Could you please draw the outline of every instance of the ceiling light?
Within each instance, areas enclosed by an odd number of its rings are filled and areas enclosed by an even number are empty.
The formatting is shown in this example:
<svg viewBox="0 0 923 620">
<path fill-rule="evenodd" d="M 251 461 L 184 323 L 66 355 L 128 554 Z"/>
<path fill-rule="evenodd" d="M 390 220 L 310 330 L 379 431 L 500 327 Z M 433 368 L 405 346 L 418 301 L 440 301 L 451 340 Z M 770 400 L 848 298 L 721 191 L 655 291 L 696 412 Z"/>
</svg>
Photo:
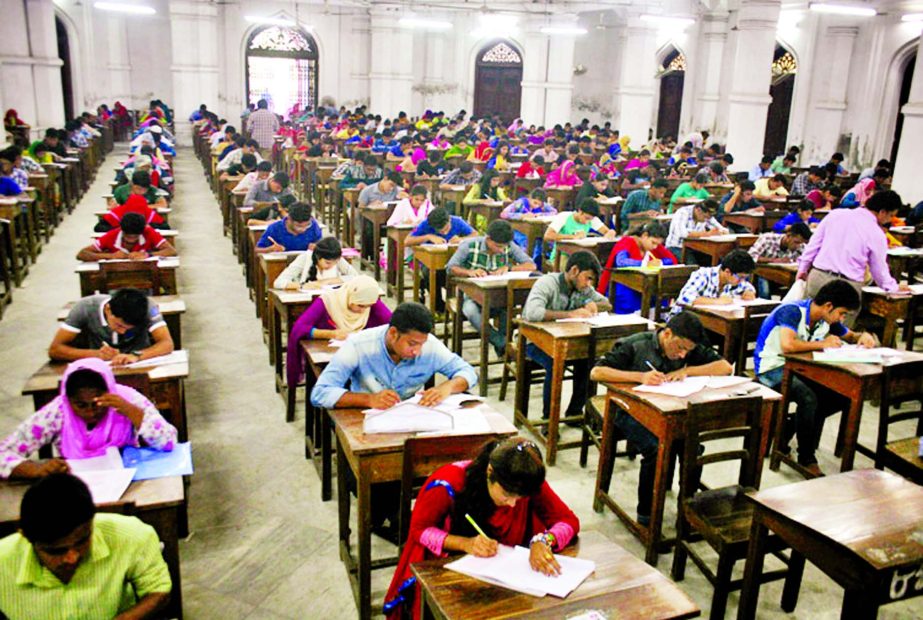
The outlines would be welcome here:
<svg viewBox="0 0 923 620">
<path fill-rule="evenodd" d="M 447 30 L 452 29 L 453 26 L 451 22 L 446 21 L 412 17 L 401 17 L 399 23 L 402 27 L 409 28 L 414 28 L 434 30 Z"/>
<path fill-rule="evenodd" d="M 695 23 L 695 20 L 691 18 L 681 17 L 672 17 L 660 15 L 644 14 L 639 17 L 643 21 L 650 22 L 658 24 L 662 28 L 685 28 Z"/>
<path fill-rule="evenodd" d="M 811 3 L 809 6 L 810 10 L 814 12 L 832 14 L 852 16 L 871 17 L 877 15 L 877 11 L 873 8 L 847 5 L 825 4 Z"/>
<path fill-rule="evenodd" d="M 587 30 L 580 27 L 556 26 L 547 26 L 540 29 L 540 33 L 551 35 L 565 35 L 578 36 L 587 34 Z"/>
<path fill-rule="evenodd" d="M 901 21 L 904 22 L 919 22 L 923 21 L 923 13 L 917 13 L 913 14 L 906 14 L 902 16 Z"/>
<path fill-rule="evenodd" d="M 149 6 L 128 4 L 116 2 L 95 2 L 94 7 L 101 10 L 122 12 L 126 13 L 142 15 L 152 15 L 156 13 L 155 9 Z"/>
<path fill-rule="evenodd" d="M 266 25 L 273 25 L 287 27 L 293 27 L 297 25 L 294 21 L 284 18 L 279 18 L 255 16 L 250 15 L 244 17 L 245 20 L 251 23 Z"/>
</svg>

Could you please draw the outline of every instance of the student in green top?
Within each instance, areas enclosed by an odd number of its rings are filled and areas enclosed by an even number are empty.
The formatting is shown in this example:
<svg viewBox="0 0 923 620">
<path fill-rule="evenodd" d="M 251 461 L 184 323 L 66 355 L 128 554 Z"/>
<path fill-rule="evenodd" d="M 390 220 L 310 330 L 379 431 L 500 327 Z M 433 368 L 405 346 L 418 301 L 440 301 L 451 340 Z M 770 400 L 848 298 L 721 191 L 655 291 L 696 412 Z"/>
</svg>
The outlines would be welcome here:
<svg viewBox="0 0 923 620">
<path fill-rule="evenodd" d="M 708 199 L 711 195 L 704 187 L 709 181 L 708 172 L 703 173 L 699 173 L 689 181 L 680 184 L 671 196 L 668 213 L 672 213 L 675 205 L 684 205 L 691 201 L 698 201 Z"/>
<path fill-rule="evenodd" d="M 592 231 L 613 240 L 616 236 L 616 232 L 608 228 L 599 218 L 599 207 L 595 199 L 587 198 L 577 204 L 577 210 L 558 213 L 549 225 L 544 235 L 544 242 L 554 243 L 565 240 L 585 238 Z M 556 255 L 556 244 L 549 259 L 554 260 Z"/>
<path fill-rule="evenodd" d="M 117 187 L 113 190 L 113 194 L 112 198 L 108 200 L 110 209 L 125 203 L 130 195 L 134 194 L 143 196 L 152 209 L 167 207 L 167 203 L 164 197 L 159 195 L 156 189 L 152 186 L 150 174 L 146 171 L 142 170 L 136 170 L 132 175 L 130 183 L 126 183 Z"/>
</svg>

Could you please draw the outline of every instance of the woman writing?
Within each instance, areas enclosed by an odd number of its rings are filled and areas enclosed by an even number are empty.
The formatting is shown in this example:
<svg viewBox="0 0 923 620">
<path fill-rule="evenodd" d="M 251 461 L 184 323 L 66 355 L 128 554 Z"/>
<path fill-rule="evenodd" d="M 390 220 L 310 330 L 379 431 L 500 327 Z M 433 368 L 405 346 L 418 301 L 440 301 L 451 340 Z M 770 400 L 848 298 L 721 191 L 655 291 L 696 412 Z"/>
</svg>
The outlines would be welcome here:
<svg viewBox="0 0 923 620">
<path fill-rule="evenodd" d="M 274 288 L 290 290 L 318 288 L 327 285 L 340 284 L 347 278 L 359 275 L 348 261 L 342 257 L 342 248 L 338 240 L 332 236 L 323 238 L 316 243 L 314 249 L 299 254 L 276 279 L 273 284 Z"/>
<path fill-rule="evenodd" d="M 579 531 L 579 519 L 554 492 L 545 480 L 545 469 L 540 452 L 534 444 L 519 437 L 489 442 L 474 460 L 453 463 L 439 468 L 424 483 L 411 516 L 408 538 L 385 599 L 385 614 L 390 618 L 400 617 L 402 608 L 413 610 L 414 618 L 418 617 L 419 607 L 414 601 L 419 593 L 410 571 L 412 563 L 457 552 L 483 557 L 495 556 L 499 544 L 529 546 L 532 570 L 549 575 L 559 574 L 560 568 L 552 554 L 565 548 Z M 468 514 L 489 537 L 480 536 L 470 523 Z"/>
<path fill-rule="evenodd" d="M 487 201 L 502 202 L 507 200 L 507 196 L 504 189 L 500 185 L 502 179 L 495 169 L 486 169 L 483 173 L 479 181 L 473 184 L 463 200 L 463 204 L 468 205 L 482 201 Z M 485 218 L 481 216 L 476 216 L 475 221 L 475 228 L 482 232 L 486 229 L 487 223 Z"/>
<path fill-rule="evenodd" d="M 621 239 L 612 249 L 599 280 L 597 291 L 608 296 L 610 269 L 628 267 L 674 265 L 678 263 L 677 259 L 663 244 L 668 232 L 662 224 L 653 222 L 642 225 Z M 629 314 L 641 309 L 641 294 L 617 283 L 614 311 L 619 314 Z"/>
<path fill-rule="evenodd" d="M 566 160 L 563 164 L 549 173 L 544 184 L 544 188 L 567 187 L 574 187 L 582 182 L 575 172 L 575 164 L 573 160 Z"/>
<path fill-rule="evenodd" d="M 51 445 L 63 459 L 79 459 L 101 456 L 111 447 L 137 446 L 141 438 L 149 448 L 171 452 L 177 439 L 177 430 L 162 417 L 150 400 L 132 388 L 117 384 L 109 363 L 97 358 L 85 358 L 69 364 L 61 380 L 59 395 L 23 422 L 13 433 L 0 443 L 0 478 L 36 478 L 70 470 L 67 464 L 61 457 L 40 462 L 27 459 L 45 445 Z"/>
<path fill-rule="evenodd" d="M 288 385 L 293 386 L 297 385 L 301 378 L 304 366 L 304 359 L 299 342 L 304 339 L 335 339 L 342 340 L 352 333 L 390 323 L 391 311 L 380 299 L 381 292 L 378 282 L 370 276 L 360 275 L 350 280 L 337 289 L 327 292 L 316 298 L 294 324 L 289 336 L 286 358 Z"/>
</svg>

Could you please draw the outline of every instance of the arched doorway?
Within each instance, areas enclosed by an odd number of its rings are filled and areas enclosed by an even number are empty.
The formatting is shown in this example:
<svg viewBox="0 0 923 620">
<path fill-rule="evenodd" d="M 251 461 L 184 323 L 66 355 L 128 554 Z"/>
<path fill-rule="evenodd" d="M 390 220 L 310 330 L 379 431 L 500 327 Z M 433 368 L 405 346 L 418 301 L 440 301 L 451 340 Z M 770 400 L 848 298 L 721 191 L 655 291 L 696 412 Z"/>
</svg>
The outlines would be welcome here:
<svg viewBox="0 0 923 620">
<path fill-rule="evenodd" d="M 917 55 L 914 53 L 908 60 L 902 73 L 900 91 L 898 102 L 898 109 L 889 161 L 895 162 L 902 132 L 904 116 L 901 111 L 904 106 L 909 100 L 910 90 L 912 77 L 914 72 Z"/>
<path fill-rule="evenodd" d="M 522 90 L 521 85 L 523 73 L 522 56 L 509 41 L 494 41 L 481 49 L 476 62 L 474 109 L 473 113 L 476 117 L 499 115 L 504 122 L 510 122 L 520 115 Z"/>
<path fill-rule="evenodd" d="M 73 119 L 75 115 L 71 66 L 71 61 L 70 46 L 67 29 L 60 17 L 56 16 L 55 21 L 58 55 L 63 63 L 61 70 L 61 80 L 64 105 L 65 119 Z"/>
<path fill-rule="evenodd" d="M 656 136 L 659 140 L 669 135 L 679 140 L 679 130 L 686 64 L 685 56 L 672 46 L 661 64 L 660 79 L 660 89 L 658 113 Z"/>
<path fill-rule="evenodd" d="M 248 39 L 246 54 L 246 76 L 247 102 L 255 104 L 262 99 L 268 99 L 270 110 L 287 117 L 293 106 L 297 104 L 300 109 L 317 107 L 318 55 L 316 41 L 303 29 L 275 26 L 267 26 L 254 31 Z"/>
<path fill-rule="evenodd" d="M 797 63 L 793 54 L 780 45 L 776 45 L 772 67 L 772 79 L 770 89 L 771 102 L 768 109 L 767 119 L 763 150 L 766 155 L 776 155 L 784 153 L 786 148 L 787 135 L 797 68 Z"/>
</svg>

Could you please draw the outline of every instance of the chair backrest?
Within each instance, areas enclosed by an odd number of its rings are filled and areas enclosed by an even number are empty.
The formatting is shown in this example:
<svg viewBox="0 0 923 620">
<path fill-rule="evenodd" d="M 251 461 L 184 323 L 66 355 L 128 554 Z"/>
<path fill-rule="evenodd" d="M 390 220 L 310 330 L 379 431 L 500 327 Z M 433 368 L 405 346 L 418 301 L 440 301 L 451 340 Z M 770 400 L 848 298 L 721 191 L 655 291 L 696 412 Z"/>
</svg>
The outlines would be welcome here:
<svg viewBox="0 0 923 620">
<path fill-rule="evenodd" d="M 659 285 L 661 297 L 663 299 L 671 298 L 677 295 L 688 280 L 690 275 L 700 267 L 697 265 L 679 265 L 661 269 L 659 276 Z"/>
<path fill-rule="evenodd" d="M 506 309 L 507 307 L 505 330 L 505 342 L 509 344 L 512 340 L 515 321 L 521 314 L 522 309 L 534 284 L 537 279 L 512 279 L 507 282 L 506 291 Z"/>
<path fill-rule="evenodd" d="M 759 332 L 765 319 L 778 307 L 779 303 L 766 304 L 755 306 L 745 306 L 743 323 L 742 327 L 743 341 L 740 348 L 740 357 L 737 361 L 737 374 L 743 374 L 746 366 L 746 361 L 749 356 L 748 345 L 750 341 L 756 342 Z"/>
<path fill-rule="evenodd" d="M 121 288 L 136 288 L 157 295 L 161 293 L 162 289 L 160 269 L 157 261 L 128 261 L 124 262 L 104 262 L 100 263 L 102 277 L 101 282 L 102 292 L 112 292 Z"/>
<path fill-rule="evenodd" d="M 500 437 L 494 434 L 480 434 L 476 435 L 448 435 L 428 437 L 409 437 L 404 444 L 402 467 L 400 504 L 399 508 L 400 538 L 401 546 L 406 539 L 408 532 L 415 484 L 429 476 L 439 467 L 458 461 L 473 459 L 485 444 Z"/>
<path fill-rule="evenodd" d="M 115 377 L 117 383 L 131 388 L 151 399 L 151 384 L 149 374 L 145 371 L 139 372 L 134 372 L 126 374 L 119 374 Z"/>
<path fill-rule="evenodd" d="M 888 426 L 900 421 L 914 419 L 918 419 L 917 437 L 923 429 L 923 386 L 923 361 L 919 361 L 900 364 L 887 365 L 883 367 L 878 436 L 878 450 L 882 449 L 888 440 Z M 901 403 L 916 400 L 921 401 L 921 408 L 917 408 L 907 411 L 893 412 L 892 409 Z"/>
<path fill-rule="evenodd" d="M 764 430 L 761 425 L 762 396 L 737 398 L 726 398 L 718 400 L 694 399 L 688 403 L 686 415 L 686 432 L 680 486 L 680 501 L 693 496 L 698 486 L 703 468 L 707 465 L 731 461 L 740 461 L 738 484 L 743 487 L 755 487 L 761 469 L 760 442 Z M 707 449 L 700 451 L 700 447 L 709 442 L 729 439 L 742 439 L 741 447 L 711 451 Z"/>
<path fill-rule="evenodd" d="M 611 347 L 611 343 L 615 340 L 624 335 L 624 326 L 617 325 L 605 326 L 591 326 L 587 352 L 587 357 L 592 367 L 606 347 Z M 596 394 L 597 384 L 596 382 L 588 380 L 588 385 L 587 396 L 591 397 Z"/>
</svg>

